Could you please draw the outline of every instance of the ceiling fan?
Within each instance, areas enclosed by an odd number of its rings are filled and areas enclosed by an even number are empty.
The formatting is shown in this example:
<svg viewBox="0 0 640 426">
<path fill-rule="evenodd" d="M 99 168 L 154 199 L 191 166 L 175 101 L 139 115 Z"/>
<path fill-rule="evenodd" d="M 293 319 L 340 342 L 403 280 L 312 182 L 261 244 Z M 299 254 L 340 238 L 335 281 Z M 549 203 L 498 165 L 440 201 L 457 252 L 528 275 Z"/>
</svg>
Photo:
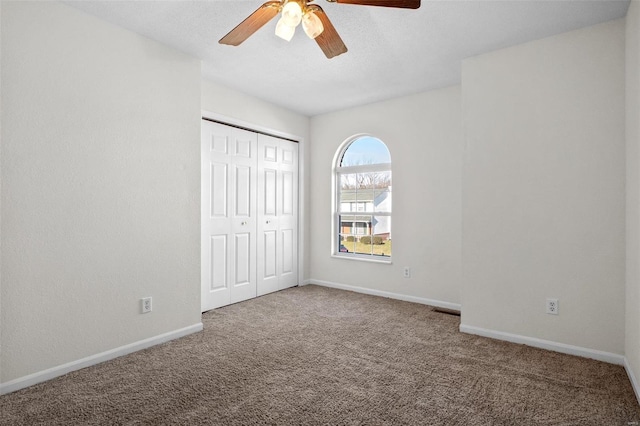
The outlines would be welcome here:
<svg viewBox="0 0 640 426">
<path fill-rule="evenodd" d="M 283 14 L 276 26 L 275 34 L 288 41 L 292 38 L 296 28 L 301 22 L 304 31 L 310 38 L 314 38 L 328 59 L 332 58 L 346 52 L 347 48 L 322 8 L 311 0 L 272 0 L 265 3 L 221 39 L 218 43 L 236 46 L 242 43 L 279 13 Z M 420 0 L 326 0 L 332 2 L 360 5 L 416 9 L 420 7 Z"/>
</svg>

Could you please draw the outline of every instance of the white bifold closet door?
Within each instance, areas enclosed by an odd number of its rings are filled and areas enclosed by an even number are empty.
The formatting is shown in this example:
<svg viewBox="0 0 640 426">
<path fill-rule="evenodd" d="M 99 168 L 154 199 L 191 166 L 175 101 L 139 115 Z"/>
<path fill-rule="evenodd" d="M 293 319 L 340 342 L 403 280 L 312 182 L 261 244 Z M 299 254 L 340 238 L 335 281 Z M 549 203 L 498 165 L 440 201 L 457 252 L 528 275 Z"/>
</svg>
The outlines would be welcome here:
<svg viewBox="0 0 640 426">
<path fill-rule="evenodd" d="M 258 245 L 257 294 L 261 295 L 298 285 L 297 257 L 298 249 L 297 221 L 298 199 L 298 143 L 260 134 L 258 138 Z"/>
<path fill-rule="evenodd" d="M 203 311 L 248 299 L 256 296 L 256 223 L 257 137 L 255 133 L 202 120 L 202 221 L 201 259 L 202 291 L 201 303 Z"/>
<path fill-rule="evenodd" d="M 296 143 L 221 124 L 202 120 L 202 213 L 201 266 L 202 287 L 201 306 L 202 312 L 248 299 L 277 290 L 297 285 L 298 243 L 297 223 L 298 209 L 298 148 Z"/>
</svg>

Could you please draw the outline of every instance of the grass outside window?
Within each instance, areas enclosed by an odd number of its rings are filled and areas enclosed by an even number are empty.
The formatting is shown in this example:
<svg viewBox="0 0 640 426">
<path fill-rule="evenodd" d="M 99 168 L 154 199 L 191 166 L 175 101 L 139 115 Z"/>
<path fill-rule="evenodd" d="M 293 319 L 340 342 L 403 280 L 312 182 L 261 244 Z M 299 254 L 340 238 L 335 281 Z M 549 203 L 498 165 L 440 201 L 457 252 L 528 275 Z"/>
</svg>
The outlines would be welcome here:
<svg viewBox="0 0 640 426">
<path fill-rule="evenodd" d="M 346 241 L 346 239 L 340 243 L 351 253 L 362 254 L 370 254 L 390 257 L 392 253 L 392 240 L 387 240 L 382 244 L 364 244 L 359 241 Z"/>
</svg>

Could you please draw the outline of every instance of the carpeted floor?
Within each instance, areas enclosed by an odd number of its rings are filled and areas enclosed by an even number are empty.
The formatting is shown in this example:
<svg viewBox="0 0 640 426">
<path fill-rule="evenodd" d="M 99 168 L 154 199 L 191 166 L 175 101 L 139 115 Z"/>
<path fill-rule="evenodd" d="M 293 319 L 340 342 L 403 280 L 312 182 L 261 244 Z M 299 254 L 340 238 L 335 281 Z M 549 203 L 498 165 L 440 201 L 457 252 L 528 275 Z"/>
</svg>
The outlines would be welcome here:
<svg viewBox="0 0 640 426">
<path fill-rule="evenodd" d="M 309 285 L 283 291 L 203 314 L 203 332 L 72 373 L 27 389 L 0 397 L 0 424 L 35 425 L 187 424 L 255 425 L 260 424 L 299 425 L 625 425 L 640 421 L 640 409 L 623 367 L 459 333 L 459 317 L 436 312 L 427 306 Z"/>
</svg>

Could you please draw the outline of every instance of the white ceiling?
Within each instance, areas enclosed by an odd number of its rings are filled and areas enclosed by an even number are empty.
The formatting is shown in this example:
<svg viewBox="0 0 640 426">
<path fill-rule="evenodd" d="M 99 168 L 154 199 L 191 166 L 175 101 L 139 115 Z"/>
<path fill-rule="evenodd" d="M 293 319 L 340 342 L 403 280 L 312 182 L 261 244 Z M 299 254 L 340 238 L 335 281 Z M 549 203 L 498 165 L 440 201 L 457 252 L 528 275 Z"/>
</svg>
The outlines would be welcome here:
<svg viewBox="0 0 640 426">
<path fill-rule="evenodd" d="M 577 0 L 443 1 L 423 0 L 420 8 L 416 10 L 386 8 L 330 3 L 318 0 L 348 48 L 349 52 L 328 60 L 315 42 L 298 29 L 291 42 L 284 41 L 274 35 L 276 17 L 237 48 L 216 42 L 260 6 L 265 0 L 206 0 L 202 1 L 68 1 L 69 5 L 202 59 L 202 74 L 204 78 L 309 116 L 460 83 L 462 59 L 497 49 L 549 36 L 625 16 L 630 0 Z"/>
</svg>

